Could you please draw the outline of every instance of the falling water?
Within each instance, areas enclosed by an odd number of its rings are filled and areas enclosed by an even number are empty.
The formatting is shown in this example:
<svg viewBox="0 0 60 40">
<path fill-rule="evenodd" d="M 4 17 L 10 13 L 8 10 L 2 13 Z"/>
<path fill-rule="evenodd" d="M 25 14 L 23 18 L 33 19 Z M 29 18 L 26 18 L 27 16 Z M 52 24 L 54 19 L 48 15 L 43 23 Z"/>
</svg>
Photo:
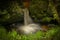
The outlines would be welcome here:
<svg viewBox="0 0 60 40">
<path fill-rule="evenodd" d="M 33 22 L 30 16 L 29 15 L 29 11 L 26 7 L 24 10 L 23 8 L 24 16 L 24 25 L 27 25 L 33 23 Z"/>
<path fill-rule="evenodd" d="M 39 30 L 41 30 L 40 25 L 33 23 L 33 22 L 30 16 L 29 15 L 29 11 L 26 7 L 24 10 L 23 8 L 24 16 L 24 26 L 20 26 L 18 29 L 18 33 L 19 32 L 23 34 L 29 34 L 37 32 Z"/>
</svg>

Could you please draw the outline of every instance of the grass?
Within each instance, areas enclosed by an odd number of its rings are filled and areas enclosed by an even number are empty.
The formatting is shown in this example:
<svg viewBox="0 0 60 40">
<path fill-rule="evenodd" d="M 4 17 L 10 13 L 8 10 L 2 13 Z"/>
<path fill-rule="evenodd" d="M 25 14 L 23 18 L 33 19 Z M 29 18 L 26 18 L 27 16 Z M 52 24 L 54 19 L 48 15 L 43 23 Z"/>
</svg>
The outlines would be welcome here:
<svg viewBox="0 0 60 40">
<path fill-rule="evenodd" d="M 38 31 L 38 32 L 34 34 L 24 35 L 20 35 L 14 30 L 11 32 L 7 33 L 5 29 L 4 28 L 0 28 L 0 40 L 60 40 L 59 36 L 60 38 L 60 30 L 59 32 L 60 28 L 60 27 L 54 27 L 56 28 L 52 28 L 46 32 Z"/>
</svg>

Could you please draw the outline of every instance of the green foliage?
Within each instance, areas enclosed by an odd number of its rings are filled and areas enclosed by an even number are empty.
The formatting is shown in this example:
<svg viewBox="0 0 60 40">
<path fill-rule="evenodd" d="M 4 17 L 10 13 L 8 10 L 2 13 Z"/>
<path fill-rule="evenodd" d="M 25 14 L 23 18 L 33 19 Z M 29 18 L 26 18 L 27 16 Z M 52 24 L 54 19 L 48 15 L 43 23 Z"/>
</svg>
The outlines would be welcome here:
<svg viewBox="0 0 60 40">
<path fill-rule="evenodd" d="M 13 23 L 14 22 L 23 20 L 23 15 L 22 10 L 18 4 L 19 3 L 15 3 L 15 1 L 13 2 L 9 1 L 11 2 L 8 8 L 3 10 L 0 10 L 0 22 L 2 23 L 6 22 L 10 22 Z"/>
<path fill-rule="evenodd" d="M 31 2 L 30 8 L 29 8 L 31 13 L 30 13 L 32 18 L 34 18 L 34 20 L 35 22 L 40 22 L 40 20 L 42 20 L 42 22 L 49 22 L 54 19 L 55 20 L 56 17 L 58 18 L 58 15 L 55 15 L 56 13 L 55 14 L 53 13 L 54 10 L 53 10 L 53 7 L 56 7 L 52 4 L 53 6 L 52 7 L 51 6 L 49 6 L 51 2 L 49 4 L 49 1 L 48 0 L 45 0 L 45 1 L 44 0 L 37 0 L 35 1 L 35 0 L 33 0 Z M 54 2 L 52 1 L 52 2 Z M 56 10 L 56 9 L 55 9 Z M 52 11 L 53 10 L 53 11 Z"/>
<path fill-rule="evenodd" d="M 50 22 L 52 19 L 53 18 L 45 17 L 41 20 L 44 22 Z"/>
<path fill-rule="evenodd" d="M 7 33 L 5 29 L 4 28 L 0 28 L 0 40 L 53 40 L 51 39 L 56 40 L 60 40 L 59 36 L 60 38 L 60 31 L 59 33 L 60 27 L 54 27 L 56 28 L 52 28 L 46 32 L 39 31 L 36 33 L 35 34 L 23 35 L 22 34 L 20 35 L 14 30 L 11 32 Z"/>
<path fill-rule="evenodd" d="M 49 22 L 54 19 L 55 20 L 57 18 L 57 19 L 60 19 L 58 18 L 58 13 L 57 14 L 55 14 L 53 12 L 55 12 L 56 13 L 57 11 L 56 11 L 57 9 L 54 9 L 55 6 L 53 4 L 52 5 L 50 5 L 51 3 L 53 3 L 53 1 L 50 2 L 50 4 L 49 3 L 48 0 L 31 0 L 31 3 L 29 9 L 30 10 L 30 15 L 33 19 L 34 22 L 40 22 L 40 20 L 42 20 L 42 22 Z M 2 22 L 15 22 L 15 21 L 22 21 L 23 20 L 23 12 L 22 12 L 22 9 L 23 8 L 22 5 L 20 5 L 20 2 L 18 2 L 19 0 L 18 1 L 8 1 L 9 2 L 9 6 L 7 7 L 7 9 L 4 9 L 4 10 L 0 10 L 0 15 L 2 16 L 0 17 L 0 21 L 2 23 Z M 57 21 L 59 21 L 57 20 Z M 22 2 L 21 2 L 22 3 Z M 50 6 L 49 6 L 50 5 Z M 22 7 L 22 8 L 21 8 Z M 55 10 L 55 11 L 54 10 Z"/>
<path fill-rule="evenodd" d="M 13 23 L 14 22 L 23 20 L 23 15 L 21 13 L 13 12 L 15 13 L 10 12 L 13 14 L 11 14 L 6 10 L 1 11 L 0 9 L 0 23 L 6 22 L 10 22 Z"/>
<path fill-rule="evenodd" d="M 40 20 L 42 20 L 42 22 L 50 22 L 51 20 L 53 20 L 53 19 L 55 20 L 56 18 L 58 22 L 58 19 L 59 19 L 59 15 L 58 15 L 57 9 L 55 8 L 53 1 L 48 2 L 48 0 L 33 0 L 31 1 L 31 4 L 29 9 L 30 10 L 30 16 L 35 19 L 33 21 L 35 21 L 35 22 L 40 22 Z M 60 30 L 60 27 L 53 28 L 47 31 L 46 33 L 45 32 L 40 31 L 35 34 L 30 34 L 30 35 L 20 35 L 14 29 L 12 32 L 10 32 L 7 34 L 6 30 L 4 28 L 0 28 L 0 40 L 60 40 L 60 31 L 59 31 Z M 0 24 L 4 22 L 11 22 L 12 23 L 12 22 L 21 21 L 23 20 L 23 12 L 22 12 L 22 9 L 19 4 L 20 2 L 18 3 L 17 2 L 12 2 L 11 5 L 9 5 L 9 7 L 7 9 L 2 10 L 0 9 Z M 60 10 L 58 10 L 59 12 Z M 57 0 L 54 0 L 57 1 Z M 56 5 L 57 5 L 57 4 Z M 2 5 L 1 5 L 2 6 Z M 59 8 L 58 9 L 59 9 Z M 1 27 L 2 27 L 2 26 Z"/>
<path fill-rule="evenodd" d="M 60 28 L 58 27 L 54 28 L 50 29 L 52 30 L 47 31 L 46 36 L 44 36 L 48 39 L 46 40 L 54 40 L 55 38 L 55 36 L 57 39 L 55 40 L 59 39 L 56 37 L 57 36 L 56 34 L 60 33 L 59 32 L 59 30 Z M 57 32 L 58 32 L 59 33 L 57 33 Z M 60 35 L 60 34 L 59 34 L 59 35 Z"/>
</svg>

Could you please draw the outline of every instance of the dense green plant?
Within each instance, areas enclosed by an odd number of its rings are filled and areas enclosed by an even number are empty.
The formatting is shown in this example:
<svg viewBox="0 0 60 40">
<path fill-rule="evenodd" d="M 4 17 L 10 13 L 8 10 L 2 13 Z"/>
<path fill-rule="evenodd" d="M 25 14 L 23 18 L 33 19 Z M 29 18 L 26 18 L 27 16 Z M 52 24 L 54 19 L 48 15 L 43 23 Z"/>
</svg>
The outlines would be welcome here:
<svg viewBox="0 0 60 40">
<path fill-rule="evenodd" d="M 53 40 L 51 39 L 55 40 L 59 40 L 60 38 L 59 39 L 60 34 L 59 29 L 60 31 L 60 27 L 54 27 L 56 28 L 52 28 L 46 32 L 40 31 L 38 31 L 38 32 L 34 34 L 24 35 L 20 35 L 14 30 L 11 32 L 7 33 L 5 29 L 4 28 L 0 28 L 0 40 Z"/>
</svg>

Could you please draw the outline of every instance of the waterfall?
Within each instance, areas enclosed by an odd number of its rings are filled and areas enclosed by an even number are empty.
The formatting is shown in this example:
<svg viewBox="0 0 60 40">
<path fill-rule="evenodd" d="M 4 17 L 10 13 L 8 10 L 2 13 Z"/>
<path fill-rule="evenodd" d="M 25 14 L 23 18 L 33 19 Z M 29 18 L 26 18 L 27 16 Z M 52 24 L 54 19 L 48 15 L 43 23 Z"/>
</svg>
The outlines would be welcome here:
<svg viewBox="0 0 60 40">
<path fill-rule="evenodd" d="M 30 16 L 29 15 L 29 11 L 26 7 L 24 10 L 23 8 L 24 16 L 24 25 L 27 25 L 33 23 L 33 22 Z"/>
<path fill-rule="evenodd" d="M 23 8 L 24 16 L 24 25 L 18 27 L 18 29 L 17 29 L 19 33 L 24 34 L 29 34 L 34 33 L 40 30 L 42 30 L 40 26 L 40 25 L 33 23 L 33 22 L 30 16 L 29 15 L 29 11 L 26 7 L 24 10 Z"/>
</svg>

